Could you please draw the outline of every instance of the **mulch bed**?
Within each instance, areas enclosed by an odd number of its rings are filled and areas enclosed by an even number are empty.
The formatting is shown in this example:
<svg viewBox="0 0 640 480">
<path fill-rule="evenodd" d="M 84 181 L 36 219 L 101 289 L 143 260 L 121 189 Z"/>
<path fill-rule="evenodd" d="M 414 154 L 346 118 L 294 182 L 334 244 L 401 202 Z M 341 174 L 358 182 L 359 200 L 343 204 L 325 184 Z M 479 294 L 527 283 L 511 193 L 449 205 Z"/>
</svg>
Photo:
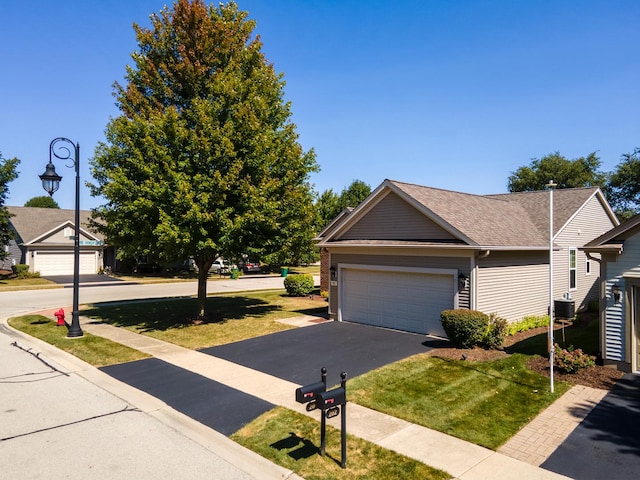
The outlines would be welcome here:
<svg viewBox="0 0 640 480">
<path fill-rule="evenodd" d="M 548 331 L 548 327 L 540 327 L 507 337 L 502 347 L 496 350 L 488 350 L 478 347 L 470 349 L 463 349 L 450 347 L 438 348 L 430 351 L 428 355 L 450 359 L 477 362 L 498 360 L 510 356 L 509 347 L 525 339 Z M 613 368 L 596 365 L 592 367 L 584 368 L 573 374 L 567 374 L 554 367 L 554 380 L 562 381 L 576 385 L 582 385 L 594 388 L 609 390 L 613 387 L 618 379 L 622 377 L 624 373 Z M 527 367 L 533 371 L 548 377 L 550 374 L 549 361 L 547 357 L 534 356 L 527 363 Z M 573 325 L 572 328 L 581 328 L 581 325 Z M 585 319 L 584 324 L 588 324 L 589 320 Z"/>
</svg>

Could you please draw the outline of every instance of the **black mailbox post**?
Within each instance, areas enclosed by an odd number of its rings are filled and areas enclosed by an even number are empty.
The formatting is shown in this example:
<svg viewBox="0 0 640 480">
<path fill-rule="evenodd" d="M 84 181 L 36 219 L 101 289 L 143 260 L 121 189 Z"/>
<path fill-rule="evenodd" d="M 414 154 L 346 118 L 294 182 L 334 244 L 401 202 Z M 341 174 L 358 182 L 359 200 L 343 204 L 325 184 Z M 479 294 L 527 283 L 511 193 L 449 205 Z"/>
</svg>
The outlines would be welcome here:
<svg viewBox="0 0 640 480">
<path fill-rule="evenodd" d="M 341 423 L 341 446 L 342 456 L 341 467 L 346 469 L 346 380 L 347 376 L 346 372 L 341 372 L 341 386 L 329 391 L 326 390 L 326 379 L 327 371 L 324 366 L 321 370 L 321 377 L 323 381 L 297 388 L 295 393 L 297 402 L 307 404 L 306 410 L 311 411 L 319 408 L 321 411 L 321 442 L 320 453 L 324 457 L 326 449 L 326 419 L 334 417 L 342 412 Z"/>
</svg>

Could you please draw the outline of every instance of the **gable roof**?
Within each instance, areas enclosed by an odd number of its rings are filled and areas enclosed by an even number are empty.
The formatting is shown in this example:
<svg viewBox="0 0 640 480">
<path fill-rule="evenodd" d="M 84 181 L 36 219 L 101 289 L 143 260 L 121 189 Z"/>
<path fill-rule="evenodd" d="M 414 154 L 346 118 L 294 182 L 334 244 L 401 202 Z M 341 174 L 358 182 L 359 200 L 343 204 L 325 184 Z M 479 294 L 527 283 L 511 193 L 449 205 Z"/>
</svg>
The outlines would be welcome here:
<svg viewBox="0 0 640 480">
<path fill-rule="evenodd" d="M 19 237 L 19 243 L 23 243 L 27 244 L 37 241 L 48 234 L 69 226 L 73 227 L 75 219 L 75 210 L 31 207 L 21 207 L 7 206 L 7 209 L 11 215 L 10 222 L 17 233 Z M 99 240 L 105 240 L 102 235 L 90 231 L 87 227 L 91 212 L 87 210 L 80 210 L 80 226 L 82 231 L 92 237 Z"/>
<path fill-rule="evenodd" d="M 549 238 L 549 191 L 544 191 L 489 195 L 477 195 L 446 190 L 389 180 L 385 180 L 371 195 L 337 226 L 333 227 L 320 244 L 322 246 L 330 242 L 334 244 L 339 243 L 340 235 L 345 232 L 385 197 L 390 194 L 396 194 L 419 211 L 427 218 L 449 232 L 468 246 L 479 248 L 530 248 L 537 249 L 548 248 Z M 616 218 L 598 187 L 554 190 L 554 237 L 560 232 L 592 197 L 597 196 L 614 223 L 618 223 Z M 435 244 L 425 238 L 423 244 Z"/>
<path fill-rule="evenodd" d="M 590 252 L 605 252 L 622 253 L 624 240 L 636 234 L 640 233 L 640 215 L 636 215 L 623 224 L 618 225 L 605 233 L 584 245 L 583 250 Z"/>
</svg>

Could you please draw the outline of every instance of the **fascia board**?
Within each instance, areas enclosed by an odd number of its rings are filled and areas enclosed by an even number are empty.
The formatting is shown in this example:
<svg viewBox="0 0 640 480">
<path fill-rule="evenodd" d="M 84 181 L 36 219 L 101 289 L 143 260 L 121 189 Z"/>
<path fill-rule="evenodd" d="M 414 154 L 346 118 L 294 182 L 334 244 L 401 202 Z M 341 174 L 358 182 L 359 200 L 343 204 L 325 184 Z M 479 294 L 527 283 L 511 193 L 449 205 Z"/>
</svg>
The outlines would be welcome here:
<svg viewBox="0 0 640 480">
<path fill-rule="evenodd" d="M 577 216 L 586 206 L 591 199 L 595 196 L 597 196 L 600 203 L 602 207 L 603 207 L 615 226 L 619 225 L 619 222 L 615 214 L 612 210 L 601 191 L 598 187 L 583 203 L 579 208 L 577 208 L 561 228 L 560 227 L 553 237 L 555 239 L 566 228 L 570 225 Z"/>
<path fill-rule="evenodd" d="M 329 234 L 325 239 L 325 241 L 329 241 L 348 229 L 361 217 L 384 198 L 389 192 L 383 193 L 384 190 L 389 188 L 390 183 L 387 179 L 382 184 L 377 187 L 363 202 L 351 211 L 347 218 L 332 231 Z"/>
<path fill-rule="evenodd" d="M 452 226 L 405 192 L 400 189 L 389 180 L 386 180 L 372 192 L 369 197 L 351 212 L 347 219 L 325 238 L 325 242 L 318 244 L 318 246 L 325 246 L 324 244 L 330 241 L 349 229 L 355 223 L 388 195 L 392 192 L 396 194 L 415 208 L 427 218 L 432 221 L 445 230 L 469 245 L 477 245 L 477 243 Z"/>
<path fill-rule="evenodd" d="M 24 243 L 25 246 L 36 244 L 41 242 L 55 233 L 60 231 L 67 227 L 70 227 L 75 229 L 73 221 L 66 221 L 58 226 L 53 228 L 37 237 L 29 241 Z M 95 235 L 81 227 L 80 230 L 81 234 L 91 239 L 95 240 L 99 240 Z"/>
</svg>

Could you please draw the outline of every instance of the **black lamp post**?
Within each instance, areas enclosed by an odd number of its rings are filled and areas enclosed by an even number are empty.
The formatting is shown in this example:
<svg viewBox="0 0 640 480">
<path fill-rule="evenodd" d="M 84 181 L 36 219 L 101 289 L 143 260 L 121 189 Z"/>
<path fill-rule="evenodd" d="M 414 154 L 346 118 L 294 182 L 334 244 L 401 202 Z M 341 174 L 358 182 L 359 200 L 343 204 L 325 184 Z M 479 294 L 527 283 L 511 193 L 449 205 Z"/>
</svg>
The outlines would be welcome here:
<svg viewBox="0 0 640 480">
<path fill-rule="evenodd" d="M 74 267 L 73 290 L 73 301 L 72 320 L 71 325 L 68 330 L 67 337 L 72 338 L 83 336 L 83 332 L 80 326 L 79 317 L 79 298 L 80 232 L 80 210 L 79 206 L 80 190 L 79 161 L 79 152 L 80 148 L 78 143 L 74 143 L 66 138 L 60 137 L 53 140 L 50 145 L 50 155 L 49 162 L 44 173 L 40 177 L 44 189 L 52 196 L 54 192 L 58 190 L 62 177 L 55 172 L 55 168 L 52 162 L 52 155 L 61 160 L 71 160 L 74 165 L 67 165 L 68 168 L 75 167 L 76 179 L 75 202 L 75 224 L 74 247 Z M 58 143 L 65 143 L 73 147 L 73 151 L 67 146 Z"/>
</svg>

